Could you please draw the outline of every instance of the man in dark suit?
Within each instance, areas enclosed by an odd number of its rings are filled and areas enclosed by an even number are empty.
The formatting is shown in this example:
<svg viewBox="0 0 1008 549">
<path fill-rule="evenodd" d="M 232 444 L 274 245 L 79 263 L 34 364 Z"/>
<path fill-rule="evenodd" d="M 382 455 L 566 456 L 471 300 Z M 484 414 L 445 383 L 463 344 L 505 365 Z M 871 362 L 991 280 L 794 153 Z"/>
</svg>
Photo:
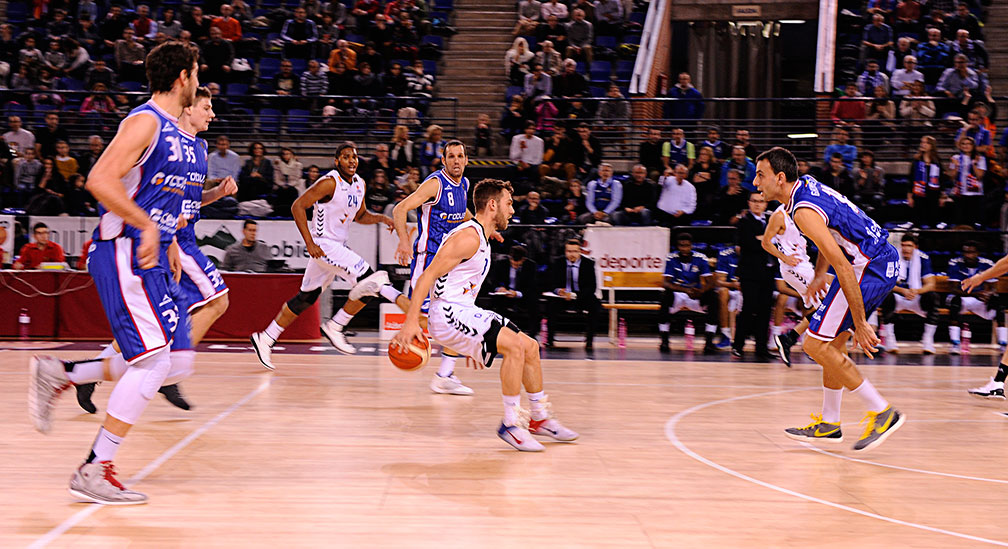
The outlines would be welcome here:
<svg viewBox="0 0 1008 549">
<path fill-rule="evenodd" d="M 736 331 L 732 351 L 733 357 L 742 358 L 746 340 L 750 335 L 754 336 L 756 344 L 756 359 L 761 362 L 767 362 L 773 357 L 768 350 L 768 332 L 773 302 L 774 279 L 778 270 L 776 260 L 762 248 L 761 240 L 769 218 L 766 211 L 767 203 L 761 192 L 754 192 L 748 198 L 748 210 L 738 221 L 737 243 L 739 247 L 738 275 L 743 299 L 742 310 L 736 321 Z"/>
<path fill-rule="evenodd" d="M 547 296 L 547 322 L 548 330 L 546 346 L 553 346 L 554 327 L 558 314 L 563 312 L 586 313 L 586 351 L 592 351 L 597 320 L 601 309 L 600 300 L 595 296 L 597 286 L 594 260 L 581 256 L 581 243 L 577 238 L 566 241 L 564 258 L 552 264 L 549 273 L 550 289 L 557 297 Z"/>
<path fill-rule="evenodd" d="M 534 337 L 538 334 L 540 321 L 538 311 L 538 301 L 540 296 L 537 288 L 536 277 L 537 266 L 535 262 L 526 258 L 526 249 L 522 246 L 515 246 L 510 249 L 509 257 L 494 262 L 491 268 L 489 280 L 493 300 L 493 310 L 512 320 L 524 331 Z"/>
</svg>

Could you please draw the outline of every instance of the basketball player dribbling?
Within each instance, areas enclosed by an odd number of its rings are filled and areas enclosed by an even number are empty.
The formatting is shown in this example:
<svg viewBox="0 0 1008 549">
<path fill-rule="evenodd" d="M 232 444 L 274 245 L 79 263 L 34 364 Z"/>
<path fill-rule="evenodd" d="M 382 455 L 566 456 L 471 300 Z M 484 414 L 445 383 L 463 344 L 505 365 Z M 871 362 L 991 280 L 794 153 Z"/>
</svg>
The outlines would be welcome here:
<svg viewBox="0 0 1008 549">
<path fill-rule="evenodd" d="M 146 503 L 148 496 L 125 487 L 117 480 L 112 460 L 124 439 L 159 388 L 179 381 L 191 374 L 194 355 L 189 340 L 189 320 L 181 293 L 170 271 L 178 269 L 178 250 L 174 240 L 190 165 L 186 158 L 177 117 L 194 102 L 198 81 L 198 48 L 174 40 L 154 47 L 145 61 L 152 98 L 130 112 L 88 176 L 87 188 L 99 202 L 101 217 L 89 251 L 87 263 L 121 354 L 107 361 L 64 362 L 50 357 L 34 357 L 30 363 L 29 412 L 37 431 L 49 432 L 56 397 L 72 384 L 108 379 L 117 381 L 109 398 L 107 415 L 84 463 L 74 473 L 69 483 L 72 495 L 97 503 L 122 505 Z"/>
<path fill-rule="evenodd" d="M 839 415 L 842 392 L 846 388 L 863 400 L 868 410 L 864 419 L 868 426 L 853 447 L 855 451 L 866 451 L 880 444 L 905 423 L 906 416 L 892 407 L 860 372 L 846 352 L 846 343 L 853 329 L 853 341 L 871 358 L 879 341 L 866 316 L 876 309 L 897 284 L 899 252 L 887 241 L 888 233 L 840 193 L 808 176 L 798 177 L 796 159 L 787 149 L 775 147 L 757 157 L 754 183 L 767 199 L 781 201 L 802 234 L 809 237 L 819 250 L 814 277 L 809 283 L 805 295 L 815 295 L 825 288 L 829 266 L 835 271 L 836 277 L 810 321 L 803 347 L 804 351 L 823 368 L 824 407 L 821 414 L 812 414 L 813 422 L 805 427 L 785 429 L 788 437 L 805 441 L 839 442 L 843 440 Z"/>
<path fill-rule="evenodd" d="M 825 294 L 825 289 L 816 295 L 807 295 L 808 285 L 815 277 L 815 268 L 811 263 L 807 251 L 807 244 L 800 231 L 786 211 L 786 205 L 783 204 L 771 215 L 761 241 L 763 248 L 770 254 L 778 259 L 782 279 L 801 296 L 803 306 L 805 310 L 816 310 Z M 803 317 L 799 324 L 787 333 L 774 335 L 774 343 L 783 362 L 789 367 L 791 366 L 791 348 L 808 327 L 809 319 Z"/>
<path fill-rule="evenodd" d="M 463 174 L 468 161 L 465 146 L 460 140 L 450 140 L 443 149 L 441 163 L 443 168 L 430 174 L 415 191 L 396 205 L 393 211 L 394 228 L 399 238 L 396 257 L 400 265 L 409 265 L 411 270 L 409 293 L 411 298 L 417 280 L 433 259 L 446 235 L 456 227 L 474 217 L 467 208 L 469 181 Z M 460 356 L 450 349 L 443 347 L 441 363 L 430 384 L 431 390 L 439 394 L 471 395 L 474 391 L 463 384 L 454 373 L 456 364 Z M 417 238 L 411 243 L 407 225 L 407 212 L 418 208 Z M 425 298 L 422 310 L 426 314 L 429 303 Z"/>
<path fill-rule="evenodd" d="M 189 172 L 182 204 L 179 228 L 176 235 L 181 263 L 181 276 L 179 282 L 191 320 L 190 340 L 193 347 L 200 342 L 210 327 L 228 308 L 227 287 L 212 261 L 201 252 L 197 243 L 194 228 L 199 219 L 200 207 L 237 192 L 237 185 L 232 176 L 226 177 L 217 187 L 205 192 L 203 188 L 207 171 L 208 147 L 206 141 L 195 136 L 201 132 L 207 130 L 215 115 L 212 108 L 212 98 L 208 87 L 197 88 L 195 104 L 184 109 L 179 119 L 179 125 L 183 152 L 192 165 Z M 160 387 L 159 391 L 171 404 L 188 411 L 192 407 L 182 396 L 177 383 Z M 95 413 L 96 408 L 90 398 L 97 382 L 76 385 L 77 399 L 82 408 L 91 413 Z M 113 343 L 99 355 L 99 359 L 109 358 L 118 352 Z"/>
<path fill-rule="evenodd" d="M 504 418 L 497 431 L 500 438 L 520 451 L 542 451 L 545 447 L 530 435 L 545 436 L 561 441 L 573 441 L 579 436 L 554 418 L 543 385 L 538 343 L 501 315 L 475 306 L 475 300 L 489 270 L 491 257 L 488 235 L 504 230 L 514 212 L 511 183 L 486 178 L 476 185 L 473 194 L 475 217 L 460 224 L 447 234 L 434 257 L 416 280 L 404 324 L 391 344 L 406 350 L 411 342 L 422 334 L 420 319 L 423 305 L 429 294 L 428 328 L 434 340 L 471 358 L 479 368 L 489 368 L 498 352 L 503 356 L 500 375 L 504 405 Z M 529 398 L 531 411 L 520 408 L 520 392 L 523 385 Z"/>
<path fill-rule="evenodd" d="M 333 317 L 321 326 L 322 331 L 333 347 L 343 354 L 356 354 L 356 349 L 346 338 L 344 329 L 356 313 L 362 309 L 371 296 L 379 295 L 405 310 L 409 300 L 389 283 L 388 272 L 374 271 L 368 263 L 346 245 L 350 224 L 354 222 L 365 225 L 379 223 L 391 226 L 393 221 L 387 216 L 370 212 L 364 202 L 365 186 L 363 179 L 356 173 L 359 162 L 355 143 L 345 142 L 336 149 L 336 168 L 321 177 L 296 200 L 291 208 L 293 216 L 311 259 L 306 269 L 299 293 L 286 302 L 271 324 L 262 332 L 253 333 L 250 338 L 254 349 L 261 363 L 270 370 L 275 369 L 272 359 L 272 348 L 284 330 L 303 312 L 315 303 L 323 290 L 329 286 L 337 276 L 354 284 L 346 303 Z M 305 212 L 308 207 L 313 207 L 313 217 L 310 228 Z"/>
</svg>

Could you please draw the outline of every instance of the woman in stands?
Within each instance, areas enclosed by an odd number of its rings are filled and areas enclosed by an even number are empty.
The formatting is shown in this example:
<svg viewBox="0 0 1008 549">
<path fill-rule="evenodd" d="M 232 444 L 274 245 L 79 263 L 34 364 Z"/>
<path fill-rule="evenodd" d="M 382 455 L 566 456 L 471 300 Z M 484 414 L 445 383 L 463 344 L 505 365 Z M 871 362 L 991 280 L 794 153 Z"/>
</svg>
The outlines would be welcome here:
<svg viewBox="0 0 1008 549">
<path fill-rule="evenodd" d="M 505 74 L 509 79 L 511 85 L 516 86 L 520 86 L 524 85 L 525 75 L 529 73 L 528 67 L 529 61 L 533 59 L 534 55 L 529 49 L 526 39 L 518 36 L 513 42 L 512 47 L 506 52 L 504 62 L 505 70 Z"/>
<path fill-rule="evenodd" d="M 910 187 L 907 197 L 908 204 L 913 212 L 913 221 L 918 227 L 934 225 L 938 218 L 940 203 L 943 194 L 941 179 L 943 175 L 941 163 L 937 151 L 935 138 L 929 135 L 921 138 L 918 150 L 911 165 L 909 175 Z"/>
<path fill-rule="evenodd" d="M 983 212 L 984 187 L 983 180 L 987 168 L 986 157 L 978 153 L 974 139 L 967 137 L 961 137 L 957 145 L 959 152 L 952 156 L 946 173 L 953 181 L 953 191 L 957 222 L 963 224 L 972 224 L 978 217 L 978 212 Z"/>
</svg>

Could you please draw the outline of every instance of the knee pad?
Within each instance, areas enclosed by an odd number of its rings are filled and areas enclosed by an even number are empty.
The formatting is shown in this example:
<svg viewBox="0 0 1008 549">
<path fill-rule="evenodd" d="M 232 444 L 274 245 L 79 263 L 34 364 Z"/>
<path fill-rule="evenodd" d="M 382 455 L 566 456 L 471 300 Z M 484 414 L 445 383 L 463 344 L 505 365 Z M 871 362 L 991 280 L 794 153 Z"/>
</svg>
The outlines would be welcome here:
<svg viewBox="0 0 1008 549">
<path fill-rule="evenodd" d="M 107 409 L 109 415 L 131 425 L 135 424 L 149 402 L 161 387 L 171 368 L 171 362 L 168 350 L 165 349 L 130 366 L 118 381 L 109 398 Z"/>
<path fill-rule="evenodd" d="M 307 292 L 301 291 L 287 302 L 287 305 L 290 310 L 298 316 L 316 302 L 321 293 L 321 287 Z"/>
</svg>

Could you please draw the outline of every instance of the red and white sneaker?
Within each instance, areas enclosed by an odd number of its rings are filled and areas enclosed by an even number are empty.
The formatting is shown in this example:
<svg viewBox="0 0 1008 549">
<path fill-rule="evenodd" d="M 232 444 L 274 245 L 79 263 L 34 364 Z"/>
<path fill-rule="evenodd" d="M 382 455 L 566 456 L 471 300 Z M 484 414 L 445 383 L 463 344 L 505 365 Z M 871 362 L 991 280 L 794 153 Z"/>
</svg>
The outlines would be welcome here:
<svg viewBox="0 0 1008 549">
<path fill-rule="evenodd" d="M 529 424 L 529 431 L 533 434 L 539 436 L 547 436 L 556 440 L 566 442 L 577 440 L 579 434 L 561 424 L 555 417 L 552 411 L 552 407 L 550 402 L 548 402 L 548 397 L 545 397 L 538 402 L 545 408 L 546 417 L 539 420 L 530 419 Z"/>
<path fill-rule="evenodd" d="M 58 396 L 73 385 L 67 376 L 62 360 L 49 356 L 33 356 L 29 364 L 28 405 L 30 418 L 34 426 L 39 432 L 46 433 L 51 429 L 51 414 Z"/>
<path fill-rule="evenodd" d="M 70 479 L 69 492 L 76 497 L 93 502 L 106 505 L 133 505 L 146 503 L 148 498 L 145 494 L 133 491 L 126 488 L 116 479 L 114 466 L 111 461 L 83 463 Z"/>
<path fill-rule="evenodd" d="M 516 405 L 518 419 L 512 424 L 507 424 L 503 420 L 497 431 L 498 436 L 513 447 L 520 451 L 537 452 L 542 451 L 546 448 L 534 438 L 532 436 L 528 429 L 528 423 L 529 419 L 528 412 Z"/>
</svg>

